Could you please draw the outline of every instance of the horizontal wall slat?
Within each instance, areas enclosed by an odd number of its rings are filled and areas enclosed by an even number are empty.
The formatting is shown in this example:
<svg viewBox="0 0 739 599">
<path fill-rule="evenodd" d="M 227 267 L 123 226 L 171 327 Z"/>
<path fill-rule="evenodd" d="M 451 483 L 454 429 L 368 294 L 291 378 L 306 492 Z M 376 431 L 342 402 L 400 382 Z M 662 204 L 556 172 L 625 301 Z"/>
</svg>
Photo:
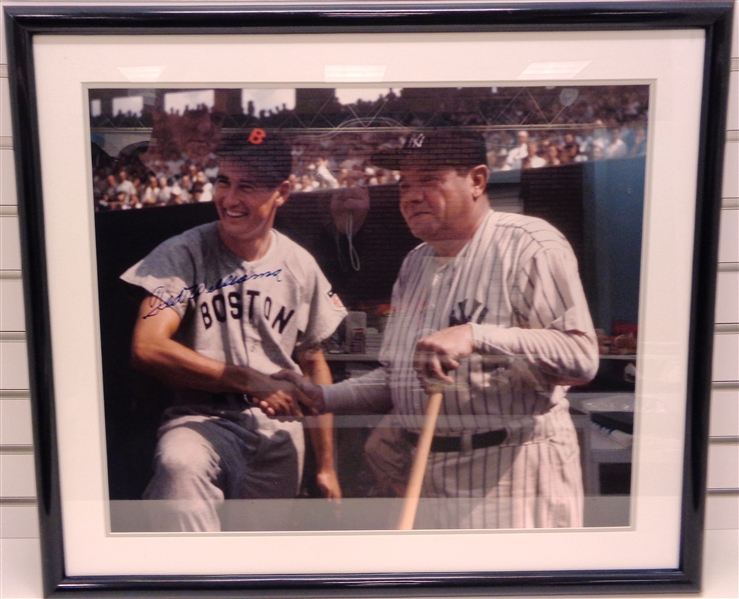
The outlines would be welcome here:
<svg viewBox="0 0 739 599">
<path fill-rule="evenodd" d="M 739 143 L 735 142 L 726 143 L 725 151 L 724 176 L 722 191 L 722 196 L 726 198 L 734 198 L 739 197 Z"/>
<path fill-rule="evenodd" d="M 712 444 L 709 446 L 708 467 L 708 478 L 707 487 L 709 490 L 714 489 L 726 489 L 739 490 L 739 443 L 734 444 Z"/>
<path fill-rule="evenodd" d="M 2 499 L 17 498 L 32 498 L 36 497 L 36 493 L 34 463 L 33 455 L 29 454 L 19 455 L 4 455 L 0 454 L 0 496 Z"/>
<path fill-rule="evenodd" d="M 13 331 L 24 331 L 25 329 L 22 281 L 18 280 L 12 280 L 0 279 L 0 332 Z"/>
<path fill-rule="evenodd" d="M 734 599 L 739 596 L 739 571 L 736 566 L 739 561 L 739 530 L 708 530 L 705 536 L 705 549 L 703 561 L 703 567 L 702 592 L 695 597 L 711 598 L 709 599 L 726 598 Z"/>
<path fill-rule="evenodd" d="M 0 269 L 5 270 L 16 270 L 21 268 L 20 247 L 18 220 L 18 216 L 0 216 Z"/>
<path fill-rule="evenodd" d="M 17 205 L 16 182 L 14 168 L 14 153 L 12 149 L 0 149 L 0 205 Z"/>
<path fill-rule="evenodd" d="M 713 371 L 713 381 L 735 381 L 739 380 L 739 334 L 716 334 L 714 340 Z"/>
<path fill-rule="evenodd" d="M 29 539 L 38 538 L 39 534 L 38 517 L 37 505 L 33 505 L 19 506 L 0 505 L 0 538 L 24 538 Z"/>
<path fill-rule="evenodd" d="M 7 54 L 5 40 L 5 34 L 4 17 L 3 12 L 4 11 L 0 10 L 0 63 L 5 64 L 7 63 Z M 1 5 L 5 3 L 0 2 Z"/>
<path fill-rule="evenodd" d="M 730 73 L 729 96 L 729 102 L 727 120 L 727 130 L 739 130 L 739 71 L 733 71 Z"/>
<path fill-rule="evenodd" d="M 2 572 L 0 579 L 0 597 L 11 599 L 40 598 L 44 596 L 42 587 L 41 574 L 40 543 L 38 539 L 2 539 L 0 547 L 0 568 Z"/>
<path fill-rule="evenodd" d="M 734 263 L 739 262 L 739 210 L 733 209 L 724 209 L 721 214 L 719 246 L 719 262 L 730 263 Z"/>
<path fill-rule="evenodd" d="M 718 273 L 717 282 L 717 295 L 715 319 L 716 323 L 739 323 L 739 271 L 735 272 L 722 272 Z"/>
<path fill-rule="evenodd" d="M 735 389 L 714 389 L 711 396 L 710 432 L 710 436 L 715 437 L 739 437 L 739 388 Z"/>
<path fill-rule="evenodd" d="M 32 432 L 31 409 L 30 399 L 6 399 L 4 398 L 0 400 L 0 450 L 5 446 L 29 446 L 33 444 Z"/>
<path fill-rule="evenodd" d="M 0 389 L 4 390 L 9 389 L 21 389 L 25 390 L 29 388 L 28 366 L 26 348 L 26 344 L 22 342 L 10 341 L 0 342 Z"/>
<path fill-rule="evenodd" d="M 12 136 L 12 124 L 10 104 L 9 83 L 9 79 L 5 78 L 0 78 L 0 135 L 5 136 Z"/>
<path fill-rule="evenodd" d="M 706 504 L 706 522 L 705 526 L 707 530 L 731 530 L 739 528 L 739 494 L 732 496 L 708 496 Z"/>
</svg>

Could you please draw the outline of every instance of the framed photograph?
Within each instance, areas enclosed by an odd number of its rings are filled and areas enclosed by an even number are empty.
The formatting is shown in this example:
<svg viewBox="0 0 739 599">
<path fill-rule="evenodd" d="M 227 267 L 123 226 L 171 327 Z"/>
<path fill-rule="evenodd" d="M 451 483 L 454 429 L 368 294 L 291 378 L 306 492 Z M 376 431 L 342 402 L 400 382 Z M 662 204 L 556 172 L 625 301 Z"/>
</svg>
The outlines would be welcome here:
<svg viewBox="0 0 739 599">
<path fill-rule="evenodd" d="M 383 596 L 698 591 L 700 584 L 718 226 L 733 4 L 713 1 L 534 4 L 304 2 L 215 7 L 6 7 L 45 592 L 68 591 L 193 591 L 251 596 Z"/>
</svg>

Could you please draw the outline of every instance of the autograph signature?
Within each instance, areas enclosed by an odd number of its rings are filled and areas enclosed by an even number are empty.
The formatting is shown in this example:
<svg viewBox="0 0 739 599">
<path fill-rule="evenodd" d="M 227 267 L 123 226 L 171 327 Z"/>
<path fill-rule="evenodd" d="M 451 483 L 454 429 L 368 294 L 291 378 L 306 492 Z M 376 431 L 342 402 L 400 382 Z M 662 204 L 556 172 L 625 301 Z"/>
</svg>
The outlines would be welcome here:
<svg viewBox="0 0 739 599">
<path fill-rule="evenodd" d="M 202 283 L 184 287 L 179 293 L 175 295 L 167 294 L 164 286 L 160 286 L 153 290 L 150 302 L 151 311 L 143 316 L 144 319 L 157 315 L 161 311 L 179 304 L 184 304 L 191 300 L 195 300 L 201 295 L 206 293 L 211 294 L 223 288 L 236 285 L 250 280 L 268 278 L 275 278 L 279 283 L 283 282 L 280 276 L 282 269 L 278 269 L 274 271 L 266 271 L 262 273 L 246 274 L 239 276 L 232 274 L 222 279 L 220 279 L 213 285 L 209 287 Z"/>
</svg>

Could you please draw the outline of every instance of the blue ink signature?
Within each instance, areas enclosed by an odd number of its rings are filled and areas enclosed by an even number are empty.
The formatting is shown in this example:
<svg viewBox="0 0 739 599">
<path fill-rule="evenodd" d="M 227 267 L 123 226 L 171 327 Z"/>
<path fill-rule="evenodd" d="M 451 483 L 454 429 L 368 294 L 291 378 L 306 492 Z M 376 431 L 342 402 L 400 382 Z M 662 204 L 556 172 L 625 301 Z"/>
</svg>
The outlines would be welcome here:
<svg viewBox="0 0 739 599">
<path fill-rule="evenodd" d="M 262 273 L 246 274 L 239 276 L 232 274 L 223 279 L 219 279 L 215 284 L 208 287 L 202 283 L 184 287 L 178 294 L 167 296 L 164 286 L 160 286 L 153 290 L 150 300 L 151 311 L 143 316 L 144 319 L 157 315 L 161 311 L 173 307 L 178 304 L 184 304 L 191 300 L 195 300 L 201 295 L 206 293 L 211 294 L 223 288 L 237 285 L 244 282 L 256 279 L 271 278 L 276 278 L 278 284 L 282 282 L 280 275 L 282 269 L 278 269 L 274 271 L 267 271 Z"/>
</svg>

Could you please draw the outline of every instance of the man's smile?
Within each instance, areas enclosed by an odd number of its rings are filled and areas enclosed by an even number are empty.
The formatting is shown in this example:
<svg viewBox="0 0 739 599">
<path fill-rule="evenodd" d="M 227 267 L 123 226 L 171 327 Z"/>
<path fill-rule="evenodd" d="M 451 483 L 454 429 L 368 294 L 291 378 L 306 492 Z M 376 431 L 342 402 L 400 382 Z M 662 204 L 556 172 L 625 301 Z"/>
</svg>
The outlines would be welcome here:
<svg viewBox="0 0 739 599">
<path fill-rule="evenodd" d="M 236 211 L 227 209 L 223 211 L 224 215 L 229 218 L 240 218 L 248 216 L 248 211 Z"/>
</svg>

